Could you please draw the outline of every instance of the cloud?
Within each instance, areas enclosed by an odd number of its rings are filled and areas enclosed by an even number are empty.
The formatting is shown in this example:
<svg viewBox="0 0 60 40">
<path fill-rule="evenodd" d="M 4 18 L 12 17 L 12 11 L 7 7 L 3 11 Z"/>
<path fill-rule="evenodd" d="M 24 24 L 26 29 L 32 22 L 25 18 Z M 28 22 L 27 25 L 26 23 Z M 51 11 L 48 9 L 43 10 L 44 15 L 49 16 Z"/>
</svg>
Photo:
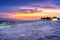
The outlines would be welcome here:
<svg viewBox="0 0 60 40">
<path fill-rule="evenodd" d="M 25 8 L 47 8 L 45 9 L 49 8 L 60 9 L 59 1 L 60 2 L 59 0 L 10 0 L 12 1 L 4 0 L 0 0 L 0 5 L 1 3 L 0 8 L 0 13 L 3 12 L 9 12 L 7 13 L 15 12 L 19 12 L 21 7 L 22 9 Z M 58 5 L 57 6 L 57 4 L 58 4 Z"/>
<path fill-rule="evenodd" d="M 15 14 L 17 12 L 25 12 L 23 13 L 27 12 L 31 12 L 31 11 L 35 12 L 38 11 L 34 9 L 43 10 L 45 11 L 46 9 L 50 11 L 48 12 L 50 12 L 57 10 L 57 13 L 59 9 L 60 11 L 60 7 L 59 3 L 60 1 L 56 0 L 32 0 L 34 1 L 30 0 L 25 0 L 21 1 L 23 0 L 18 0 L 8 1 L 4 0 L 6 1 L 0 1 L 1 6 L 0 7 L 0 16 L 4 15 L 2 16 L 9 14 Z M 3 4 L 3 2 L 4 2 L 4 3 Z M 8 3 L 7 4 L 7 2 L 8 2 Z M 53 9 L 54 9 L 55 10 L 53 10 Z M 46 12 L 47 12 L 47 11 L 46 10 Z M 59 11 L 59 13 L 60 13 L 60 12 Z M 51 11 L 51 10 L 52 10 L 52 11 Z"/>
</svg>

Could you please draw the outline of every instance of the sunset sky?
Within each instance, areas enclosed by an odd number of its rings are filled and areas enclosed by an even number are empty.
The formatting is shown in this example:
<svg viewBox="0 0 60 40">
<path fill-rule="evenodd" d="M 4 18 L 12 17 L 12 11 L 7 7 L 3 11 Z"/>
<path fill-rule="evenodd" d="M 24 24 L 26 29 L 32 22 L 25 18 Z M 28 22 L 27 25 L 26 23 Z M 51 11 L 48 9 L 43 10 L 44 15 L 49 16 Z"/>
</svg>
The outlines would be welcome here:
<svg viewBox="0 0 60 40">
<path fill-rule="evenodd" d="M 10 18 L 22 20 L 29 20 L 33 19 L 31 20 L 40 19 L 40 17 L 48 17 L 46 16 L 50 17 L 57 16 L 55 17 L 60 17 L 60 0 L 0 0 L 0 17 L 5 18 Z"/>
</svg>

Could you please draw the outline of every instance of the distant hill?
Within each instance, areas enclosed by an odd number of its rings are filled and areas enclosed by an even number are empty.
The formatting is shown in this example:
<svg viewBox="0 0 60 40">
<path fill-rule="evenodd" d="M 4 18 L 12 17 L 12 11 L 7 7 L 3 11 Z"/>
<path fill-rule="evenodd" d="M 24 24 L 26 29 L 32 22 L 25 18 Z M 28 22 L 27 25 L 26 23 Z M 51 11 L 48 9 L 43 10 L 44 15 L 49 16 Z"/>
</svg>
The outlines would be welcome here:
<svg viewBox="0 0 60 40">
<path fill-rule="evenodd" d="M 60 20 L 60 18 L 56 17 L 51 17 L 53 18 L 48 17 L 44 17 L 38 20 L 30 20 L 26 21 L 25 19 L 25 21 L 13 19 L 4 18 L 0 17 L 0 25 L 1 23 L 12 24 L 20 23 L 24 23 L 27 22 L 25 23 L 32 22 L 43 20 L 47 20 L 51 21 L 52 19 L 56 19 Z"/>
</svg>

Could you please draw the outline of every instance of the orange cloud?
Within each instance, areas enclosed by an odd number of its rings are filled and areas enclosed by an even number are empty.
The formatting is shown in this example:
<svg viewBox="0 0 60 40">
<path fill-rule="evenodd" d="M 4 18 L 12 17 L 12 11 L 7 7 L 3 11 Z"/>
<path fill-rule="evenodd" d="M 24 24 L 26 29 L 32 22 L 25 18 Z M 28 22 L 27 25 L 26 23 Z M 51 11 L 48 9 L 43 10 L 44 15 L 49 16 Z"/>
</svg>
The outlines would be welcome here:
<svg viewBox="0 0 60 40">
<path fill-rule="evenodd" d="M 7 18 L 11 18 L 21 20 L 37 20 L 41 18 L 42 17 L 52 17 L 57 16 L 55 17 L 60 17 L 60 10 L 59 12 L 60 9 L 38 9 L 36 13 L 35 10 L 33 13 L 29 12 L 23 13 L 19 12 L 12 14 L 5 14 L 5 16 L 3 17 Z M 41 12 L 41 10 L 42 10 L 42 11 Z"/>
<path fill-rule="evenodd" d="M 41 18 L 39 17 L 46 15 L 44 16 L 48 15 L 46 14 L 35 13 L 31 14 L 33 13 L 15 13 L 17 14 L 13 14 L 5 16 L 5 18 L 11 18 L 21 20 L 36 20 Z"/>
</svg>

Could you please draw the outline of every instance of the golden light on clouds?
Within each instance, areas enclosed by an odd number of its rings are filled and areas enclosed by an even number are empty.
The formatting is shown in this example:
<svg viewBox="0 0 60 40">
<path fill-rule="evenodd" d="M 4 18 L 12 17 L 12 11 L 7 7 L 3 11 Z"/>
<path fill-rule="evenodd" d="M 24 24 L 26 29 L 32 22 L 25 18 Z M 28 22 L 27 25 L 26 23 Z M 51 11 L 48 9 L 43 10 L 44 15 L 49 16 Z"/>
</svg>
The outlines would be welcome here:
<svg viewBox="0 0 60 40">
<path fill-rule="evenodd" d="M 32 13 L 28 12 L 30 13 L 25 13 L 17 12 L 13 14 L 9 14 L 9 15 L 6 14 L 5 18 L 10 18 L 22 20 L 36 20 L 41 18 L 42 17 L 52 17 L 57 16 L 55 17 L 60 17 L 60 13 L 59 9 L 42 9 L 39 11 L 39 9 L 36 13 L 35 11 Z M 42 12 L 40 11 L 42 10 Z"/>
<path fill-rule="evenodd" d="M 47 14 L 43 14 L 35 13 L 31 14 L 33 13 L 26 14 L 28 13 L 25 14 L 21 13 L 18 13 L 10 15 L 9 14 L 8 18 L 13 18 L 23 20 L 31 20 L 40 19 L 41 16 L 45 16 L 43 17 L 47 16 Z"/>
</svg>

